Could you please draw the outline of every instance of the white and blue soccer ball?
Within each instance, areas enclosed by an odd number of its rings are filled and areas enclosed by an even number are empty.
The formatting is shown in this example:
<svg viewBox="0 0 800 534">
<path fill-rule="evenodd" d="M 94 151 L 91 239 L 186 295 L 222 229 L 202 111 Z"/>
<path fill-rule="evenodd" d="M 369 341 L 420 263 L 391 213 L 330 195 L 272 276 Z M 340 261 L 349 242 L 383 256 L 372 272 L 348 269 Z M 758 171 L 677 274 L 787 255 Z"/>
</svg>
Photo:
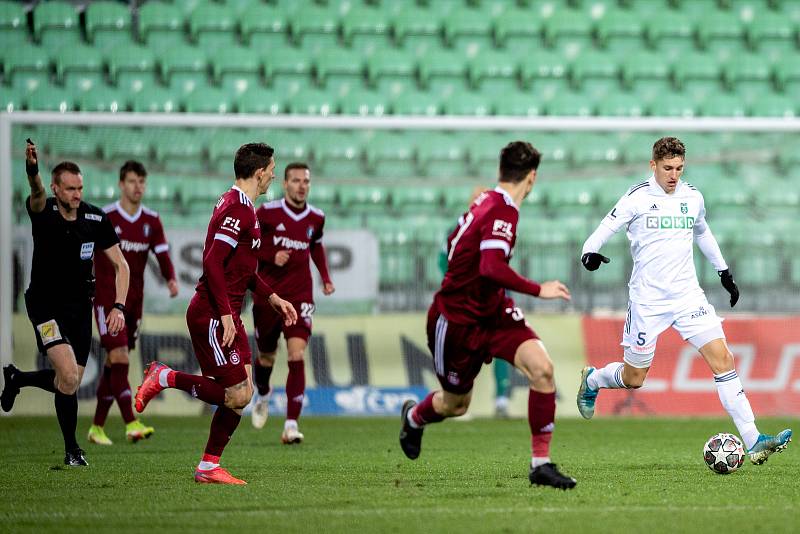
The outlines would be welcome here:
<svg viewBox="0 0 800 534">
<path fill-rule="evenodd" d="M 721 474 L 728 474 L 737 470 L 743 465 L 745 458 L 745 453 L 743 445 L 740 439 L 735 435 L 728 433 L 719 433 L 710 437 L 704 445 L 703 454 L 704 461 L 709 468 L 716 473 Z"/>
</svg>

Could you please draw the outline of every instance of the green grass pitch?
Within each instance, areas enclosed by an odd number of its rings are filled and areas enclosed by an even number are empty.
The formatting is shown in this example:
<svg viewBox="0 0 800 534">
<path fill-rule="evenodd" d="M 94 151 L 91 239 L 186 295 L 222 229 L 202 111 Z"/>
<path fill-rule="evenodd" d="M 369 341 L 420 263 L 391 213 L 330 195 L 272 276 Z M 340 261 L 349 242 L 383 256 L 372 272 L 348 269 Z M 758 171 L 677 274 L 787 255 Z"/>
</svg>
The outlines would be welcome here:
<svg viewBox="0 0 800 534">
<path fill-rule="evenodd" d="M 206 441 L 209 417 L 144 419 L 157 428 L 152 439 L 132 446 L 124 441 L 122 422 L 114 417 L 106 428 L 114 447 L 85 446 L 90 468 L 64 468 L 56 418 L 0 418 L 0 451 L 4 467 L 0 483 L 0 531 L 7 532 L 283 532 L 327 533 L 332 532 L 630 532 L 745 531 L 796 532 L 800 529 L 800 454 L 795 443 L 760 467 L 747 463 L 734 475 L 714 475 L 702 462 L 703 441 L 716 432 L 734 430 L 728 419 L 671 420 L 653 419 L 558 420 L 553 443 L 553 461 L 579 481 L 576 489 L 568 492 L 528 486 L 529 433 L 526 420 L 449 421 L 427 428 L 420 460 L 408 461 L 397 444 L 398 419 L 302 418 L 306 443 L 290 447 L 279 444 L 281 418 L 271 418 L 263 431 L 255 431 L 245 417 L 223 457 L 223 465 L 250 484 L 244 487 L 198 486 L 191 475 Z M 760 419 L 760 428 L 772 432 L 797 424 L 797 420 Z M 82 418 L 79 423 L 81 444 L 91 421 Z"/>
</svg>

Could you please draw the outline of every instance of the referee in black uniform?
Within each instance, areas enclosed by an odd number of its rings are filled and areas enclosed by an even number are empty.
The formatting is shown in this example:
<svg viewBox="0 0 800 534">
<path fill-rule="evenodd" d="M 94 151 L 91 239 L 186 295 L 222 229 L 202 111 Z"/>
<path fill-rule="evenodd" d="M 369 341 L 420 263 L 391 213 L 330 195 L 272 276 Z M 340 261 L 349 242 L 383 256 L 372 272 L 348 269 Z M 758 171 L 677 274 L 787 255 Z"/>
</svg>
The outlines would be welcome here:
<svg viewBox="0 0 800 534">
<path fill-rule="evenodd" d="M 26 151 L 26 170 L 31 191 L 26 207 L 31 220 L 34 246 L 30 285 L 25 294 L 26 308 L 34 329 L 39 350 L 46 354 L 53 368 L 23 373 L 11 364 L 3 369 L 5 384 L 0 399 L 0 406 L 7 412 L 11 410 L 21 387 L 37 387 L 53 393 L 56 413 L 65 443 L 65 464 L 75 466 L 88 465 L 76 439 L 77 413 L 78 408 L 77 393 L 89 355 L 92 331 L 92 300 L 94 292 L 93 259 L 95 253 L 105 253 L 116 269 L 116 303 L 106 322 L 112 336 L 124 326 L 124 307 L 129 281 L 129 269 L 119 246 L 119 241 L 113 226 L 101 209 L 81 201 L 83 184 L 80 168 L 74 163 L 65 161 L 53 168 L 51 187 L 54 197 L 47 198 L 38 170 L 38 159 L 35 145 L 29 139 Z"/>
</svg>

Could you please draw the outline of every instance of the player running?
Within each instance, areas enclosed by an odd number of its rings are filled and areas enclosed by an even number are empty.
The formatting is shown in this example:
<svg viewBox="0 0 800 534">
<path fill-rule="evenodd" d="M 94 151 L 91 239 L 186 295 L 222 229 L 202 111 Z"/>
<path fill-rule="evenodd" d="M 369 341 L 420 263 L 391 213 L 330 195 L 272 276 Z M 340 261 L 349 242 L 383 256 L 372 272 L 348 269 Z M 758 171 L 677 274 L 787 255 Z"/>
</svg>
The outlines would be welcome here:
<svg viewBox="0 0 800 534">
<path fill-rule="evenodd" d="M 593 271 L 611 260 L 598 253 L 602 246 L 622 227 L 626 227 L 634 263 L 629 285 L 630 301 L 621 344 L 624 348 L 623 362 L 613 362 L 600 369 L 588 366 L 583 369 L 577 402 L 581 415 L 588 420 L 593 416 L 597 396 L 601 388 L 640 388 L 654 359 L 658 335 L 671 326 L 702 355 L 712 371 L 722 405 L 732 417 L 753 463 L 762 465 L 772 453 L 785 449 L 793 433 L 789 428 L 774 436 L 761 434 L 756 427 L 754 415 L 734 366 L 734 359 L 726 343 L 721 321 L 698 284 L 693 259 L 694 241 L 720 275 L 722 285 L 730 294 L 731 308 L 738 302 L 739 291 L 705 218 L 704 198 L 695 187 L 681 180 L 685 161 L 685 146 L 678 138 L 664 137 L 654 143 L 650 164 L 653 174 L 649 179 L 630 188 L 584 244 L 581 261 L 587 270 Z"/>
<path fill-rule="evenodd" d="M 544 298 L 571 300 L 567 286 L 556 280 L 540 284 L 518 275 L 508 264 L 515 243 L 520 204 L 533 188 L 541 155 L 529 142 L 515 141 L 503 148 L 500 154 L 498 186 L 494 189 L 480 194 L 459 221 L 459 225 L 448 238 L 448 268 L 440 289 L 436 294 L 428 313 L 427 326 L 428 346 L 434 357 L 434 369 L 442 389 L 432 392 L 418 404 L 410 400 L 403 405 L 400 438 L 401 448 L 408 458 L 416 459 L 420 453 L 422 436 L 425 425 L 465 414 L 470 403 L 473 383 L 483 364 L 499 357 L 516 366 L 530 381 L 528 419 L 531 431 L 532 455 L 528 480 L 533 484 L 569 489 L 576 485 L 576 480 L 561 473 L 549 459 L 549 448 L 554 426 L 555 404 L 555 387 L 552 362 L 544 346 L 525 319 L 523 313 L 506 294 L 506 289 Z"/>
<path fill-rule="evenodd" d="M 130 386 L 128 380 L 129 352 L 135 348 L 142 316 L 144 285 L 144 274 L 150 250 L 156 255 L 162 276 L 166 281 L 171 298 L 177 296 L 178 288 L 173 266 L 168 252 L 169 248 L 158 213 L 142 205 L 142 197 L 145 190 L 147 173 L 143 165 L 136 161 L 127 161 L 121 166 L 119 174 L 120 200 L 103 208 L 120 240 L 120 247 L 130 268 L 130 283 L 126 301 L 125 325 L 119 333 L 112 335 L 105 326 L 105 320 L 114 303 L 113 281 L 115 272 L 111 263 L 104 255 L 95 255 L 95 274 L 98 282 L 94 304 L 94 310 L 101 343 L 106 352 L 106 358 L 97 389 L 97 403 L 93 423 L 88 432 L 88 441 L 101 445 L 113 445 L 103 429 L 111 405 L 116 400 L 126 427 L 126 439 L 133 443 L 153 435 L 154 429 L 134 417 Z"/>
<path fill-rule="evenodd" d="M 284 319 L 286 325 L 294 324 L 297 318 L 296 312 L 290 303 L 282 299 L 256 273 L 258 249 L 261 243 L 260 228 L 255 214 L 254 201 L 266 191 L 274 176 L 273 149 L 264 143 L 251 143 L 239 147 L 234 160 L 235 185 L 217 201 L 209 224 L 203 254 L 203 272 L 187 311 L 187 323 L 193 346 L 203 377 L 173 370 L 158 361 L 150 363 L 136 395 L 136 411 L 142 412 L 150 400 L 166 387 L 180 389 L 217 408 L 212 419 L 210 434 L 203 457 L 194 474 L 197 483 L 243 484 L 247 482 L 234 477 L 219 465 L 220 457 L 241 419 L 241 411 L 250 401 L 252 394 L 251 377 L 251 353 L 246 332 L 239 316 L 245 293 L 249 288 L 259 298 L 269 302 Z"/>
<path fill-rule="evenodd" d="M 284 172 L 284 199 L 267 202 L 256 211 L 261 229 L 262 245 L 259 255 L 259 274 L 300 312 L 300 320 L 292 326 L 283 325 L 280 316 L 263 302 L 254 299 L 253 312 L 256 337 L 259 354 L 254 363 L 254 379 L 257 390 L 253 400 L 252 423 L 255 428 L 263 428 L 267 420 L 270 388 L 269 382 L 274 364 L 278 341 L 282 331 L 286 341 L 289 370 L 286 383 L 287 411 L 281 441 L 285 444 L 299 444 L 305 438 L 298 428 L 297 420 L 302 409 L 305 388 L 304 355 L 312 329 L 312 317 L 315 310 L 309 257 L 313 261 L 323 281 L 323 293 L 330 296 L 335 290 L 328 269 L 325 251 L 322 241 L 325 216 L 323 211 L 306 202 L 311 185 L 310 168 L 304 163 L 289 163 Z"/>
</svg>

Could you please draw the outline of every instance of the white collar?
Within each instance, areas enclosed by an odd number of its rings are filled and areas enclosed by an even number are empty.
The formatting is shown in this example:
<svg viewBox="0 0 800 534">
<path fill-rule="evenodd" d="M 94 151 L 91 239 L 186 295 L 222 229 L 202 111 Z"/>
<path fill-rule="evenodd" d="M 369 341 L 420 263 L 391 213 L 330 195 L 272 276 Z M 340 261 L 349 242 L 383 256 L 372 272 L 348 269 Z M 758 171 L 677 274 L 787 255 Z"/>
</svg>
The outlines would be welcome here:
<svg viewBox="0 0 800 534">
<path fill-rule="evenodd" d="M 306 202 L 306 206 L 304 210 L 298 214 L 293 211 L 287 204 L 285 198 L 281 198 L 281 205 L 285 213 L 295 221 L 299 221 L 306 217 L 311 211 L 308 202 Z"/>
<path fill-rule="evenodd" d="M 519 208 L 514 201 L 511 195 L 504 189 L 499 186 L 496 186 L 494 190 L 494 191 L 499 193 L 503 195 L 506 199 L 509 204 L 519 211 Z"/>
<path fill-rule="evenodd" d="M 240 193 L 241 197 L 246 203 L 252 207 L 254 207 L 252 202 L 249 198 L 246 193 L 237 186 L 233 184 L 232 189 L 237 191 Z"/>
<path fill-rule="evenodd" d="M 135 223 L 139 218 L 143 212 L 143 208 L 141 202 L 138 209 L 133 215 L 129 215 L 127 211 L 121 206 L 121 202 L 118 200 L 115 204 L 116 209 L 121 216 L 130 223 Z"/>
</svg>

